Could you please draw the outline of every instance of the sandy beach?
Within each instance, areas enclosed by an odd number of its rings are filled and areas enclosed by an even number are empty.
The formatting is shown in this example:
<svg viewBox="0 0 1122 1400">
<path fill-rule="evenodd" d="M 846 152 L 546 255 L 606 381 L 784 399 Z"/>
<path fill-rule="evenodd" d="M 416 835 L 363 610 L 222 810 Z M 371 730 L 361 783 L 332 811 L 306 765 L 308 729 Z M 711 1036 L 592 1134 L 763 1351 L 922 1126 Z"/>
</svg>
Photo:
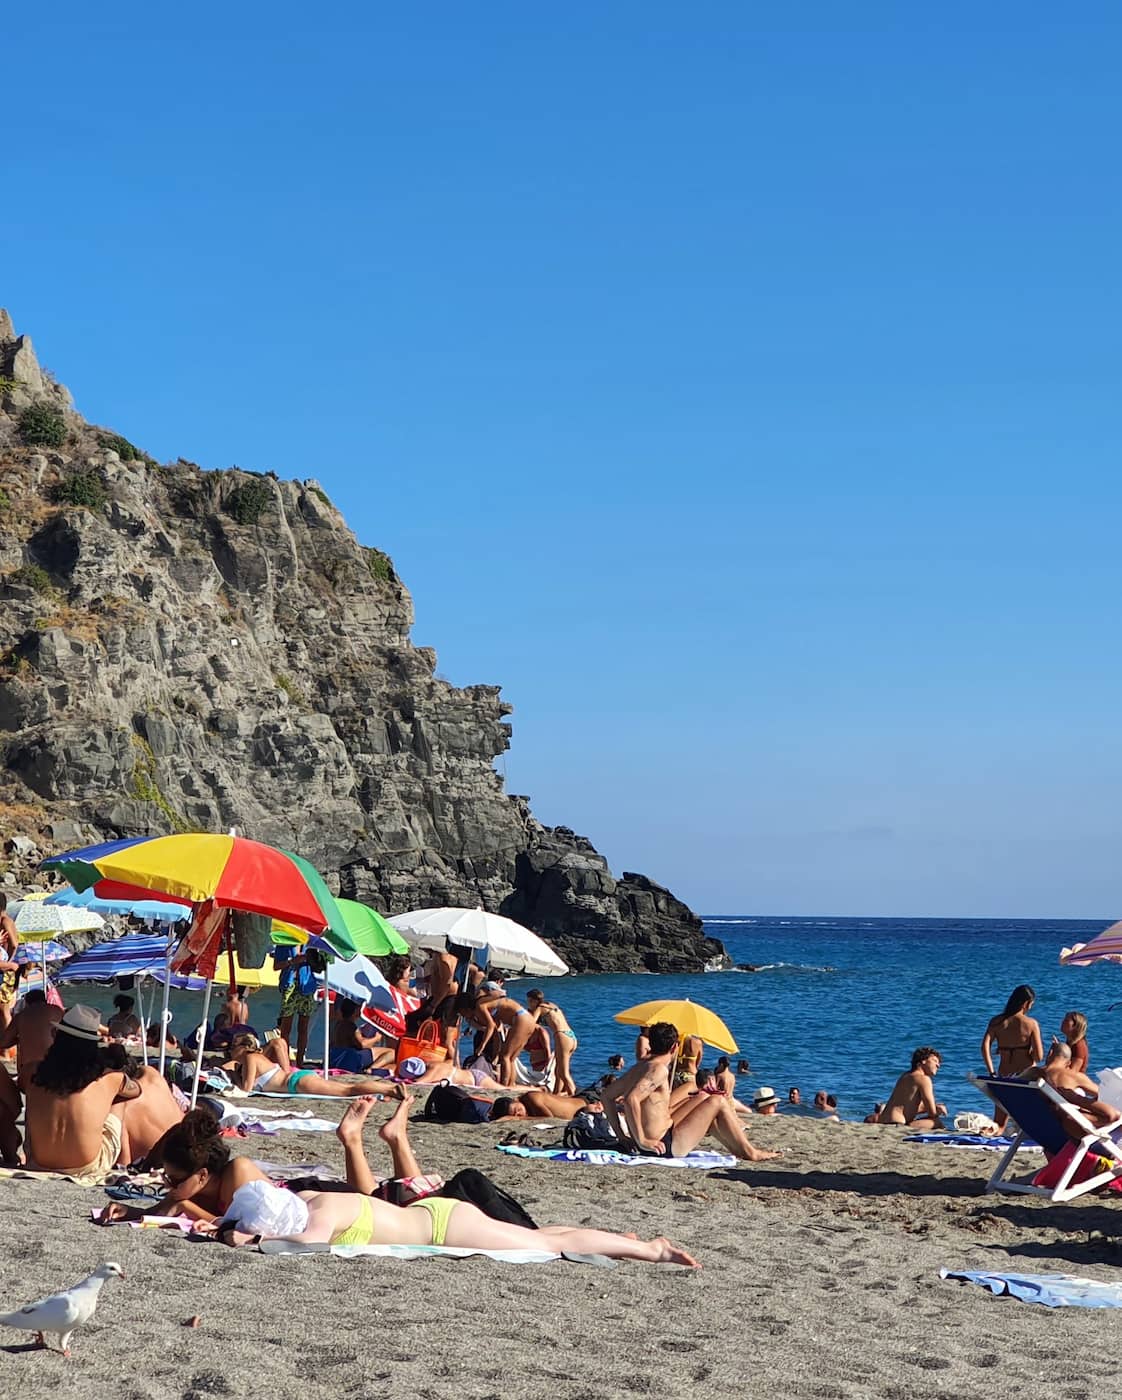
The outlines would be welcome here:
<svg viewBox="0 0 1122 1400">
<path fill-rule="evenodd" d="M 107 1284 L 95 1321 L 74 1338 L 72 1361 L 28 1347 L 17 1333 L 0 1336 L 0 1394 L 37 1398 L 65 1383 L 75 1400 L 200 1400 L 205 1397 L 395 1396 L 420 1400 L 548 1395 L 558 1400 L 593 1400 L 604 1395 L 873 1396 L 896 1400 L 1037 1391 L 1080 1400 L 1113 1372 L 1110 1313 L 1024 1305 L 938 1278 L 939 1267 L 1072 1271 L 1103 1280 L 1122 1280 L 1121 1258 L 1112 1241 L 1119 1207 L 1100 1197 L 1061 1207 L 982 1193 L 994 1154 L 903 1144 L 898 1130 L 780 1118 L 752 1120 L 752 1140 L 786 1150 L 781 1161 L 710 1174 L 653 1168 L 596 1168 L 512 1158 L 493 1149 L 506 1127 L 415 1124 L 412 1134 L 423 1167 L 449 1175 L 462 1166 L 478 1166 L 521 1200 L 537 1220 L 666 1234 L 701 1258 L 700 1272 L 627 1263 L 608 1270 L 564 1262 L 517 1268 L 480 1259 L 399 1261 L 269 1257 L 155 1231 L 93 1227 L 87 1213 L 106 1199 L 101 1189 L 17 1180 L 0 1185 L 5 1240 L 3 1282 L 6 1307 L 16 1307 L 75 1280 L 106 1259 L 121 1262 L 128 1278 Z M 273 1161 L 318 1161 L 341 1171 L 342 1152 L 334 1136 L 286 1133 L 236 1145 Z M 390 1109 L 377 1104 L 366 1134 L 373 1163 L 387 1166 L 375 1129 Z"/>
</svg>

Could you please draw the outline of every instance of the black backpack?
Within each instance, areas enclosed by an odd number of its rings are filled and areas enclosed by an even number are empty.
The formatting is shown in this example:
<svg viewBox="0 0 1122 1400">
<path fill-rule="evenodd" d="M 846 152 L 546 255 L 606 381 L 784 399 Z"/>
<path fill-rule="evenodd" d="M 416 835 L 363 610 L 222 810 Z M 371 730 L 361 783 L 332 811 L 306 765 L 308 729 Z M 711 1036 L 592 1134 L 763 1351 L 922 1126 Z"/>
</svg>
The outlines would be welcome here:
<svg viewBox="0 0 1122 1400">
<path fill-rule="evenodd" d="M 492 1106 L 490 1102 L 474 1099 L 464 1088 L 446 1084 L 437 1084 L 432 1089 L 424 1106 L 423 1115 L 427 1120 L 477 1124 L 488 1121 Z"/>
<path fill-rule="evenodd" d="M 616 1137 L 606 1113 L 588 1108 L 577 1112 L 564 1130 L 563 1143 L 566 1149 L 615 1150 L 626 1150 L 626 1146 Z"/>
</svg>

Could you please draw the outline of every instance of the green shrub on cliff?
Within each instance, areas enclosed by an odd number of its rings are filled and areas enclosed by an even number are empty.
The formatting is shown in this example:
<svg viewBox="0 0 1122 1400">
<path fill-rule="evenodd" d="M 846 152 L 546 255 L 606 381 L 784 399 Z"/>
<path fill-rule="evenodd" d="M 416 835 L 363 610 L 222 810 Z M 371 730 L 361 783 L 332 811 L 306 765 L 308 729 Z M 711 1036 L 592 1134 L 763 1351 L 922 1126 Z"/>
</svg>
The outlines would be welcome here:
<svg viewBox="0 0 1122 1400">
<path fill-rule="evenodd" d="M 224 510 L 240 524 L 248 526 L 256 524 L 272 499 L 273 492 L 264 480 L 254 479 L 244 483 L 231 492 L 224 502 Z"/>
<path fill-rule="evenodd" d="M 21 414 L 19 421 L 19 429 L 22 440 L 26 445 L 59 447 L 65 443 L 67 436 L 67 426 L 61 411 L 49 404 L 40 402 L 29 405 Z"/>
<path fill-rule="evenodd" d="M 388 555 L 374 547 L 364 547 L 368 569 L 372 577 L 381 582 L 389 582 L 393 576 L 392 564 Z"/>
<path fill-rule="evenodd" d="M 52 487 L 51 498 L 57 504 L 65 504 L 99 510 L 104 507 L 107 497 L 105 484 L 101 477 L 94 469 L 72 472 Z"/>
<path fill-rule="evenodd" d="M 115 451 L 122 461 L 146 460 L 146 455 L 133 445 L 130 441 L 119 435 L 104 435 L 101 439 L 102 445 L 109 450 Z"/>
<path fill-rule="evenodd" d="M 52 595 L 55 590 L 49 573 L 39 565 L 33 564 L 27 564 L 14 569 L 9 577 L 12 582 L 30 587 L 36 592 L 43 595 Z"/>
</svg>

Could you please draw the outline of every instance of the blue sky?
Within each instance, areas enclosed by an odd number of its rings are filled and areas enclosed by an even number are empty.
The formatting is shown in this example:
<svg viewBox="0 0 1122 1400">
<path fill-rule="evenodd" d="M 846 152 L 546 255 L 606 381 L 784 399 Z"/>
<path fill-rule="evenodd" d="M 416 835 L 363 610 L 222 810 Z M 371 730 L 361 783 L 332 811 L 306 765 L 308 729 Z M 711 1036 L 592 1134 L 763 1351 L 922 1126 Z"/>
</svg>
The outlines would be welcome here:
<svg viewBox="0 0 1122 1400">
<path fill-rule="evenodd" d="M 416 599 L 415 641 L 437 647 L 441 672 L 457 683 L 498 682 L 515 708 L 508 790 L 530 794 L 538 817 L 586 832 L 614 864 L 659 878 L 703 912 L 1108 916 L 1119 913 L 1119 346 L 1118 15 L 1112 8 L 834 6 L 703 5 L 330 7 L 200 5 L 173 17 L 126 5 L 106 19 L 64 2 L 49 17 L 7 20 L 1 298 L 91 419 L 112 425 L 158 456 L 319 478 L 363 541 L 388 550 Z"/>
</svg>

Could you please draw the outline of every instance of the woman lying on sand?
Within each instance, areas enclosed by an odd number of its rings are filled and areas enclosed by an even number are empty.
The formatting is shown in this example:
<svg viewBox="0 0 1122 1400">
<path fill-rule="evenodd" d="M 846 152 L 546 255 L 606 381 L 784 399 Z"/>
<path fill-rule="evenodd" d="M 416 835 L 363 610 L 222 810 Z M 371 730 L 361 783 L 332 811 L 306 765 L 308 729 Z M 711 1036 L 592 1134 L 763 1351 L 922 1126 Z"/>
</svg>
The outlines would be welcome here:
<svg viewBox="0 0 1122 1400">
<path fill-rule="evenodd" d="M 305 1191 L 292 1193 L 267 1183 L 254 1182 L 237 1192 L 224 1220 L 217 1227 L 218 1238 L 234 1247 L 260 1243 L 261 1239 L 282 1239 L 295 1243 L 441 1245 L 457 1248 L 505 1250 L 543 1250 L 700 1267 L 693 1257 L 663 1237 L 643 1242 L 631 1236 L 577 1227 L 549 1226 L 536 1230 L 492 1219 L 470 1203 L 441 1196 L 428 1196 L 402 1208 L 366 1195 Z"/>
<path fill-rule="evenodd" d="M 100 1218 L 100 1223 L 109 1224 L 123 1220 L 140 1220 L 146 1215 L 166 1216 L 182 1214 L 201 1222 L 213 1222 L 222 1216 L 240 1187 L 252 1181 L 269 1180 L 249 1157 L 232 1155 L 229 1146 L 221 1137 L 218 1121 L 209 1110 L 198 1108 L 187 1113 L 180 1122 L 167 1132 L 153 1150 L 149 1160 L 161 1162 L 169 1191 L 156 1205 L 146 1211 L 116 1203 L 109 1205 Z"/>
<path fill-rule="evenodd" d="M 297 1069 L 287 1073 L 257 1048 L 256 1038 L 249 1036 L 239 1036 L 231 1044 L 231 1070 L 236 1084 L 247 1092 L 254 1090 L 295 1095 L 303 1094 L 336 1097 L 353 1097 L 374 1093 L 398 1096 L 398 1086 L 388 1079 L 363 1078 L 353 1083 L 343 1084 L 332 1082 L 309 1070 Z"/>
</svg>

